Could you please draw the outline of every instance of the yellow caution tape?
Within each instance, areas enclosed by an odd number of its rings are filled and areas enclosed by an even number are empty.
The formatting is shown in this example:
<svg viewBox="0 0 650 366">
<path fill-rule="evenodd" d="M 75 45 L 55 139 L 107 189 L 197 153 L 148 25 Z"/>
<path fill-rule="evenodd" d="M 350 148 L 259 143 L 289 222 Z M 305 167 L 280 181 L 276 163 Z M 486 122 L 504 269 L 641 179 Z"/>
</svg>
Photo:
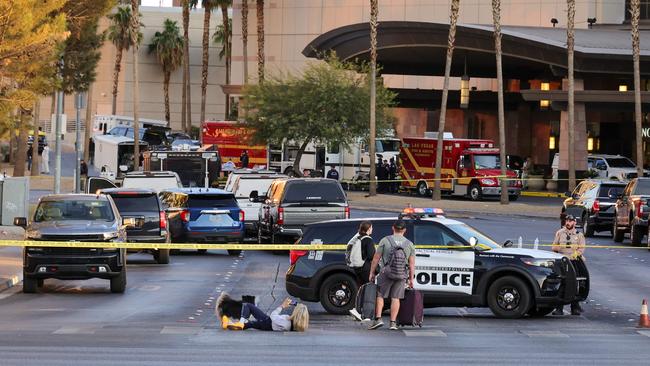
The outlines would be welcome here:
<svg viewBox="0 0 650 366">
<path fill-rule="evenodd" d="M 0 240 L 0 247 L 50 247 L 73 248 L 114 248 L 137 249 L 210 249 L 233 250 L 308 250 L 328 251 L 345 250 L 348 244 L 261 244 L 253 243 L 249 244 L 243 243 L 169 243 L 96 242 L 56 241 L 44 241 Z M 457 245 L 459 246 L 437 245 L 414 245 L 418 249 L 468 249 L 472 246 Z M 588 245 L 584 248 L 599 249 L 649 249 L 646 247 L 626 246 Z M 539 244 L 538 247 L 551 247 L 553 244 Z M 482 244 L 478 245 L 488 248 L 490 248 Z M 510 248 L 516 248 L 515 244 Z M 527 244 L 528 247 L 533 244 Z"/>
</svg>

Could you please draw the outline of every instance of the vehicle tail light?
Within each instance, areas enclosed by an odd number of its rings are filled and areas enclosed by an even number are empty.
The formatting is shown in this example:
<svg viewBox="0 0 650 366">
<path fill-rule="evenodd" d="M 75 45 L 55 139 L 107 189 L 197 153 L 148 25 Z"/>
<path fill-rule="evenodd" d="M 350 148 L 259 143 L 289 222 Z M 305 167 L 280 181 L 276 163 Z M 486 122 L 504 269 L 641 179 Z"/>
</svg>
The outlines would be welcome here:
<svg viewBox="0 0 650 366">
<path fill-rule="evenodd" d="M 245 214 L 243 210 L 240 210 L 239 213 L 239 220 L 240 222 L 244 222 L 245 220 Z"/>
<path fill-rule="evenodd" d="M 180 216 L 181 220 L 186 223 L 189 222 L 190 218 L 190 214 L 188 209 L 181 211 Z"/>
<path fill-rule="evenodd" d="M 299 258 L 307 254 L 308 252 L 309 251 L 301 250 L 290 250 L 289 254 L 290 264 L 291 265 L 295 264 Z"/>
<path fill-rule="evenodd" d="M 277 224 L 279 225 L 283 225 L 284 223 L 284 208 L 280 207 L 279 209 L 278 207 L 278 213 Z"/>
<path fill-rule="evenodd" d="M 644 200 L 641 200 L 637 201 L 636 213 L 637 217 L 642 218 L 644 213 L 644 207 L 647 203 L 648 202 Z"/>
<path fill-rule="evenodd" d="M 162 229 L 167 229 L 167 220 L 166 215 L 164 211 L 160 211 L 159 220 L 159 228 Z"/>
<path fill-rule="evenodd" d="M 592 212 L 594 213 L 598 213 L 600 209 L 600 204 L 599 200 L 595 200 L 592 207 Z"/>
<path fill-rule="evenodd" d="M 345 207 L 345 219 L 349 219 L 350 217 L 350 209 L 349 207 Z"/>
</svg>

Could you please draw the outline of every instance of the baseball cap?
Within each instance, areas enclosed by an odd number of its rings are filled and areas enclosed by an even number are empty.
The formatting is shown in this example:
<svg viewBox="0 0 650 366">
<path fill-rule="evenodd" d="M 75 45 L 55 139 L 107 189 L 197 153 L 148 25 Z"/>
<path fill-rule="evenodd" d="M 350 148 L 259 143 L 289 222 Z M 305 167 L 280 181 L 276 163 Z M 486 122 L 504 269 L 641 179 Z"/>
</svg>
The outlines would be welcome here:
<svg viewBox="0 0 650 366">
<path fill-rule="evenodd" d="M 400 230 L 404 230 L 406 227 L 406 225 L 404 221 L 400 219 L 400 220 L 395 221 L 393 225 L 394 228 Z"/>
<path fill-rule="evenodd" d="M 565 220 L 570 221 L 576 221 L 575 217 L 572 215 L 567 215 L 565 218 Z"/>
</svg>

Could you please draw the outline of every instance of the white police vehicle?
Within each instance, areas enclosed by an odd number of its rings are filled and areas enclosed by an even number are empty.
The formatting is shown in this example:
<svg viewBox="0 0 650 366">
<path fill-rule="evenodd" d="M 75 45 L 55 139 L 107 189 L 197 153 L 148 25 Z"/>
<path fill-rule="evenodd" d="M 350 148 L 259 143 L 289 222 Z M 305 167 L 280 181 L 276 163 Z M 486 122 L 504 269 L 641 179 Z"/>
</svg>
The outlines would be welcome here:
<svg viewBox="0 0 650 366">
<path fill-rule="evenodd" d="M 501 246 L 485 235 L 465 223 L 445 218 L 439 209 L 408 209 L 399 216 L 406 221 L 407 229 L 405 236 L 416 245 L 415 288 L 422 291 L 425 307 L 489 307 L 496 316 L 502 318 L 519 318 L 525 316 L 544 316 L 551 312 L 556 306 L 587 298 L 589 290 L 589 273 L 578 273 L 567 257 L 548 251 L 506 247 L 511 243 Z M 358 287 L 354 271 L 346 265 L 343 251 L 295 251 L 290 252 L 290 267 L 287 272 L 285 285 L 289 294 L 305 301 L 320 302 L 327 311 L 334 314 L 346 314 L 354 305 L 354 300 Z M 370 218 L 366 219 L 331 220 L 307 225 L 299 244 L 345 244 L 357 232 L 360 222 L 366 220 L 372 222 L 374 241 L 391 234 L 391 226 L 397 218 Z M 439 248 L 420 248 L 427 246 L 443 246 Z"/>
</svg>

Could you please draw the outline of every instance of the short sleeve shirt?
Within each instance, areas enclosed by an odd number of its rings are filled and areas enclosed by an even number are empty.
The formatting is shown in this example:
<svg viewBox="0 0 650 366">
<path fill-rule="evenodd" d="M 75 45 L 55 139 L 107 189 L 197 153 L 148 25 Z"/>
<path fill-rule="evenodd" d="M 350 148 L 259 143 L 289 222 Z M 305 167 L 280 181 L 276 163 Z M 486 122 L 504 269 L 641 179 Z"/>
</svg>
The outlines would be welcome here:
<svg viewBox="0 0 650 366">
<path fill-rule="evenodd" d="M 404 250 L 405 257 L 408 259 L 411 257 L 415 256 L 415 248 L 412 242 L 402 235 L 391 235 L 381 239 L 378 245 L 376 252 L 380 254 L 382 259 L 379 264 L 383 267 L 389 260 L 391 252 L 391 246 L 396 245 L 401 246 Z M 393 243 L 392 245 L 388 238 L 392 238 Z"/>
</svg>

